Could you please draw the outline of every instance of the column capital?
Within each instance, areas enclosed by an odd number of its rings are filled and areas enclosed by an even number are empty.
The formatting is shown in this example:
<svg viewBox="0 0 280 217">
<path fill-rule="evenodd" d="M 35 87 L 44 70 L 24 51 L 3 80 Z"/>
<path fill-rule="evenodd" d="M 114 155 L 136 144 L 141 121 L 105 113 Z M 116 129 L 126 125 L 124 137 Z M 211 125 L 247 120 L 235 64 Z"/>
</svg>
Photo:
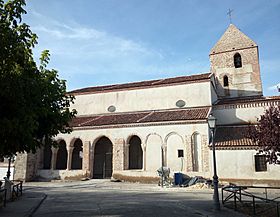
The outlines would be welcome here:
<svg viewBox="0 0 280 217">
<path fill-rule="evenodd" d="M 69 146 L 66 148 L 68 152 L 72 152 L 74 148 L 75 147 Z"/>
</svg>

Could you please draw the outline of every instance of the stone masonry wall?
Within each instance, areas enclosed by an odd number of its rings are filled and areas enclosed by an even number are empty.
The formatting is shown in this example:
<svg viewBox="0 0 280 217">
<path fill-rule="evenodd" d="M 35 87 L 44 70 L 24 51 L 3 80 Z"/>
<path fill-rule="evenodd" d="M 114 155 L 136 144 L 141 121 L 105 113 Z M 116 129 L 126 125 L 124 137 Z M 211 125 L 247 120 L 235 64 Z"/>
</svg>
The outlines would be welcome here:
<svg viewBox="0 0 280 217">
<path fill-rule="evenodd" d="M 116 139 L 113 145 L 113 172 L 115 171 L 124 170 L 124 157 L 125 150 L 124 152 L 125 146 L 124 148 L 125 144 L 124 139 L 120 138 Z"/>
<path fill-rule="evenodd" d="M 26 177 L 27 161 L 27 153 L 18 153 L 16 157 L 15 164 L 15 168 L 14 179 L 16 180 L 20 180 L 24 181 Z"/>
<path fill-rule="evenodd" d="M 249 48 L 238 50 L 234 50 L 220 53 L 212 54 L 210 56 L 211 68 L 211 72 L 215 73 L 218 95 L 221 97 L 229 96 L 230 97 L 253 96 L 254 95 L 262 95 L 262 86 L 261 82 L 258 55 L 258 47 Z M 234 56 L 237 52 L 241 55 L 242 61 L 242 68 L 235 68 L 234 63 Z M 227 74 L 229 82 L 229 86 L 224 88 L 223 85 L 223 77 Z"/>
</svg>

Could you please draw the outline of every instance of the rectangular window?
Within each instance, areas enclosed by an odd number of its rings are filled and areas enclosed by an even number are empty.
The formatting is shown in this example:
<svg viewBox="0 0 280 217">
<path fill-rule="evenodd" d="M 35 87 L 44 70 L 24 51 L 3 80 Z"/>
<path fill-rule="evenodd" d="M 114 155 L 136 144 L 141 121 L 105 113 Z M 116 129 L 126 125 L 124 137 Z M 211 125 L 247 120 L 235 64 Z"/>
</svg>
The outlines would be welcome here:
<svg viewBox="0 0 280 217">
<path fill-rule="evenodd" d="M 179 149 L 178 150 L 178 158 L 183 157 L 184 157 L 184 153 L 183 150 Z"/>
<path fill-rule="evenodd" d="M 255 170 L 256 172 L 267 171 L 267 167 L 266 156 L 264 155 L 255 155 Z"/>
</svg>

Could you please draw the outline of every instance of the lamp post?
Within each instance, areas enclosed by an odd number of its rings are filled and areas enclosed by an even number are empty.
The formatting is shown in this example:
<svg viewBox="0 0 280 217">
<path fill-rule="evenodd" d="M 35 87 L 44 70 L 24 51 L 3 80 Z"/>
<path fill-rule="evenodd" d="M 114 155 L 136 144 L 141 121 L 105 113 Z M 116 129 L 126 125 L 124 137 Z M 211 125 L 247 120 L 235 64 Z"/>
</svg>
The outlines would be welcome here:
<svg viewBox="0 0 280 217">
<path fill-rule="evenodd" d="M 8 159 L 8 165 L 7 176 L 6 174 L 7 179 L 10 179 L 11 171 L 10 172 L 11 164 L 11 156 L 9 156 Z"/>
<path fill-rule="evenodd" d="M 208 125 L 211 131 L 212 141 L 213 159 L 213 166 L 214 172 L 213 179 L 214 189 L 214 193 L 213 197 L 215 208 L 216 210 L 220 210 L 219 194 L 218 191 L 218 178 L 216 168 L 216 160 L 215 149 L 214 132 L 216 125 L 216 120 L 217 120 L 211 113 L 208 118 Z"/>
</svg>

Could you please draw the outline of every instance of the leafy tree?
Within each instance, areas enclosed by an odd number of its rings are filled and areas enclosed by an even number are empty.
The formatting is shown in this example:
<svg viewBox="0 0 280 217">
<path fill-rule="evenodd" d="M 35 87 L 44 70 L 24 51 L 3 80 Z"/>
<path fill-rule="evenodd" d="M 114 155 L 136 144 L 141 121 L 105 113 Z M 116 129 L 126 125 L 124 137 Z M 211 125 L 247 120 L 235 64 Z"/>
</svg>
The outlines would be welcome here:
<svg viewBox="0 0 280 217">
<path fill-rule="evenodd" d="M 37 36 L 32 32 L 27 24 L 22 22 L 22 15 L 27 13 L 23 8 L 25 5 L 25 0 L 10 0 L 6 2 L 0 0 L 0 155 L 11 155 L 17 152 L 30 151 L 34 152 L 44 143 L 52 143 L 51 138 L 55 136 L 59 133 L 69 133 L 71 130 L 68 124 L 71 119 L 76 114 L 75 110 L 70 111 L 70 106 L 75 97 L 66 94 L 66 85 L 65 81 L 58 78 L 58 71 L 46 69 L 50 56 L 48 51 L 43 51 L 40 60 L 40 65 L 38 68 L 33 58 L 32 50 L 37 43 Z"/>
<path fill-rule="evenodd" d="M 263 154 L 267 156 L 267 161 L 271 164 L 280 164 L 280 162 L 278 158 L 280 151 L 280 105 L 276 106 L 272 106 L 268 108 L 258 121 L 257 125 L 253 126 L 250 127 L 248 136 L 259 146 L 259 154 Z"/>
</svg>

